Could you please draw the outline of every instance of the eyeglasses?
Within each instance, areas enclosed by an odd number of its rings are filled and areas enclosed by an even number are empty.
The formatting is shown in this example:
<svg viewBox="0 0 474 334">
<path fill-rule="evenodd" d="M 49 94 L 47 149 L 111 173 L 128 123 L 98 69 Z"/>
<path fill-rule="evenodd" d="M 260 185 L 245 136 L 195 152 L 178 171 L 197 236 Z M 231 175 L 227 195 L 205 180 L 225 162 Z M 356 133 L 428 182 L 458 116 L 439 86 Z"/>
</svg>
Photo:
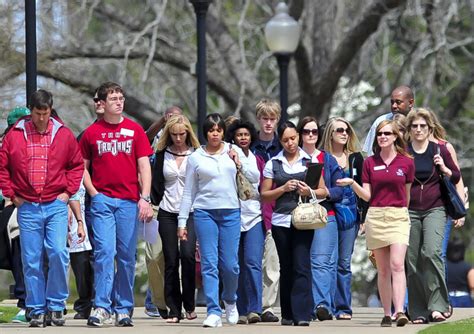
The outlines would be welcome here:
<svg viewBox="0 0 474 334">
<path fill-rule="evenodd" d="M 351 130 L 348 128 L 336 128 L 334 131 L 341 134 L 345 133 L 349 135 L 351 134 Z"/>
<path fill-rule="evenodd" d="M 379 137 L 383 135 L 385 136 L 389 136 L 394 134 L 393 132 L 387 131 L 379 131 L 378 133 L 377 131 L 377 136 Z"/>
<path fill-rule="evenodd" d="M 425 130 L 428 126 L 427 124 L 411 124 L 411 129 L 416 130 L 416 129 L 421 128 L 421 130 Z"/>
<path fill-rule="evenodd" d="M 93 99 L 94 103 L 96 103 L 100 102 L 100 99 L 98 97 L 94 97 Z"/>
<path fill-rule="evenodd" d="M 125 101 L 125 97 L 121 96 L 122 97 L 118 97 L 108 98 L 108 102 L 109 101 L 113 103 L 120 102 L 118 101 L 123 102 Z"/>
<path fill-rule="evenodd" d="M 318 129 L 302 129 L 303 136 L 304 135 L 309 135 L 311 134 L 315 136 L 318 135 Z"/>
</svg>

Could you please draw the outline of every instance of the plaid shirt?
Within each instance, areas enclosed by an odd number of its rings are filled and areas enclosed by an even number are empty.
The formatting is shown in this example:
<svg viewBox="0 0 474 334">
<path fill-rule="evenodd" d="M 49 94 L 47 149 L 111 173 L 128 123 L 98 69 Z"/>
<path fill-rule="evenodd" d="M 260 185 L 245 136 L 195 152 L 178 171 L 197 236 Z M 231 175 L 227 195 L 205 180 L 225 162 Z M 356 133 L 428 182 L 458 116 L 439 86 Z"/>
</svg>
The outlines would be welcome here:
<svg viewBox="0 0 474 334">
<path fill-rule="evenodd" d="M 50 119 L 47 128 L 47 130 L 43 133 L 38 132 L 32 121 L 25 122 L 25 126 L 27 137 L 27 154 L 29 158 L 28 165 L 28 176 L 30 184 L 38 194 L 42 192 L 46 182 L 48 162 L 48 154 L 52 139 L 52 134 L 53 124 Z"/>
</svg>

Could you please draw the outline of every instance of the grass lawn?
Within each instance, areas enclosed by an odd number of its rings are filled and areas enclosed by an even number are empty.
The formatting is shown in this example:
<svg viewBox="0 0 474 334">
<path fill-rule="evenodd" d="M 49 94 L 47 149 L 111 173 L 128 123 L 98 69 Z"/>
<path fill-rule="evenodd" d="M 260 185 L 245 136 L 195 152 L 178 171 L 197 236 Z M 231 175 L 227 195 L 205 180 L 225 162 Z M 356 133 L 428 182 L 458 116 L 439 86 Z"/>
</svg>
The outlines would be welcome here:
<svg viewBox="0 0 474 334">
<path fill-rule="evenodd" d="M 418 332 L 420 334 L 470 334 L 474 333 L 474 316 L 473 318 L 465 319 L 453 322 L 440 324 L 438 325 L 432 326 Z"/>
<path fill-rule="evenodd" d="M 13 317 L 17 314 L 18 310 L 18 308 L 14 307 L 0 307 L 0 323 L 9 323 Z"/>
</svg>

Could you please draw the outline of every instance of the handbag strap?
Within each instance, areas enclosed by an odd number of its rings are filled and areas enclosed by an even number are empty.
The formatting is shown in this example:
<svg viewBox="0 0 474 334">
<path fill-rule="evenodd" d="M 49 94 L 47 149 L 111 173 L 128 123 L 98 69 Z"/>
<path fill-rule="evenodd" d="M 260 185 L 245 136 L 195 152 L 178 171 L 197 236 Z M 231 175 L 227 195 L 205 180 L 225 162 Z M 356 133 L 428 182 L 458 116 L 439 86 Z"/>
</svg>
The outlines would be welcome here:
<svg viewBox="0 0 474 334">
<path fill-rule="evenodd" d="M 436 164 L 435 167 L 439 177 L 442 178 L 443 178 L 444 174 L 442 173 L 438 164 Z M 440 155 L 441 156 L 440 144 L 436 144 L 436 154 Z"/>
</svg>

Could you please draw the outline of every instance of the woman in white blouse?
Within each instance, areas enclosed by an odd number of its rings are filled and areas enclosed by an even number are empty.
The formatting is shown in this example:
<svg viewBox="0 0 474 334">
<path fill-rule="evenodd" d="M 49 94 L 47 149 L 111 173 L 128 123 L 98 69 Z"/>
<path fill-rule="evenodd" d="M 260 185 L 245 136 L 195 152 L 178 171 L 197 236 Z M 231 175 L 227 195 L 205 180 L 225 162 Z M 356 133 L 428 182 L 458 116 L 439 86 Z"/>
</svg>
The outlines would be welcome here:
<svg viewBox="0 0 474 334">
<path fill-rule="evenodd" d="M 152 194 L 152 203 L 159 206 L 158 218 L 159 222 L 159 231 L 163 246 L 163 251 L 165 262 L 165 284 L 164 289 L 166 303 L 169 309 L 167 323 L 179 323 L 183 306 L 188 320 L 196 318 L 195 307 L 195 259 L 196 237 L 194 231 L 193 214 L 190 214 L 187 222 L 188 230 L 188 240 L 181 240 L 178 248 L 177 228 L 178 224 L 178 214 L 184 187 L 186 167 L 189 155 L 200 145 L 188 119 L 181 115 L 176 115 L 169 118 L 158 142 L 153 171 Z M 181 282 L 179 275 L 179 262 L 181 258 Z"/>
</svg>

